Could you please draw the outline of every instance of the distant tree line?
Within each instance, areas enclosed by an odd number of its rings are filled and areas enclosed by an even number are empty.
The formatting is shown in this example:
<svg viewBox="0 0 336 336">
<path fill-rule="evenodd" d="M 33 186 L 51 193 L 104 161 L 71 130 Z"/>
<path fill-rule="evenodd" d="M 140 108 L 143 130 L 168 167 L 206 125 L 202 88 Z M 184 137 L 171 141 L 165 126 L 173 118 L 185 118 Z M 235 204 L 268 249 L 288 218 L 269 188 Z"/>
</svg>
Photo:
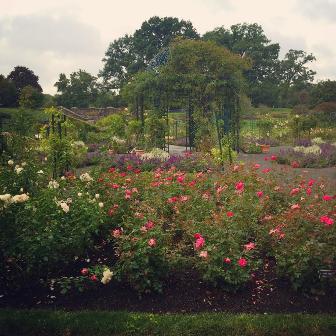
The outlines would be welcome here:
<svg viewBox="0 0 336 336">
<path fill-rule="evenodd" d="M 39 77 L 35 75 L 33 71 L 23 66 L 17 66 L 9 73 L 10 74 L 6 77 L 0 74 L 0 107 L 14 107 L 21 106 L 27 108 L 33 108 L 40 107 L 43 103 L 44 98 L 42 93 L 42 89 L 39 83 L 38 84 Z"/>
<path fill-rule="evenodd" d="M 176 38 L 181 38 L 211 41 L 252 62 L 252 67 L 244 72 L 246 83 L 246 91 L 254 106 L 264 105 L 278 107 L 290 107 L 300 104 L 315 105 L 323 101 L 334 100 L 336 82 L 331 80 L 313 84 L 315 73 L 309 66 L 315 59 L 314 55 L 298 50 L 291 49 L 285 55 L 283 59 L 279 58 L 280 47 L 279 43 L 272 43 L 261 26 L 255 23 L 251 24 L 246 23 L 233 25 L 229 28 L 219 27 L 206 33 L 202 36 L 198 33 L 191 22 L 171 17 L 152 17 L 131 35 L 127 34 L 111 42 L 103 59 L 103 68 L 96 78 L 81 70 L 70 75 L 69 79 L 62 73 L 56 85 L 59 94 L 57 99 L 65 105 L 90 105 L 94 104 L 98 106 L 123 104 L 122 98 L 118 94 L 127 83 L 133 79 L 136 74 L 147 69 L 152 59 L 165 48 L 169 47 Z M 85 97 L 78 98 L 84 93 Z M 77 90 L 81 86 L 81 93 Z"/>
<path fill-rule="evenodd" d="M 162 18 L 155 16 L 146 21 L 131 35 L 127 34 L 111 42 L 105 54 L 102 70 L 95 76 L 83 70 L 75 71 L 68 76 L 62 72 L 55 84 L 58 93 L 54 96 L 55 104 L 67 107 L 80 107 L 95 106 L 100 107 L 125 105 L 120 93 L 125 85 L 133 79 L 135 75 L 147 69 L 154 57 L 178 38 L 209 41 L 226 48 L 232 52 L 249 61 L 252 65 L 244 74 L 246 85 L 246 92 L 254 106 L 264 105 L 278 107 L 290 107 L 303 104 L 311 106 L 324 102 L 336 101 L 336 81 L 328 80 L 314 84 L 314 77 L 316 73 L 310 68 L 310 64 L 315 60 L 315 56 L 302 50 L 289 50 L 281 60 L 279 55 L 280 45 L 272 42 L 266 35 L 262 27 L 256 23 L 250 24 L 236 24 L 229 27 L 218 27 L 202 36 L 196 30 L 191 22 L 171 17 Z M 42 90 L 38 82 L 38 78 L 32 71 L 19 65 L 6 77 L 0 75 L 0 106 L 16 106 L 20 105 L 37 106 L 41 103 Z M 44 96 L 48 101 L 52 101 L 51 96 Z"/>
</svg>

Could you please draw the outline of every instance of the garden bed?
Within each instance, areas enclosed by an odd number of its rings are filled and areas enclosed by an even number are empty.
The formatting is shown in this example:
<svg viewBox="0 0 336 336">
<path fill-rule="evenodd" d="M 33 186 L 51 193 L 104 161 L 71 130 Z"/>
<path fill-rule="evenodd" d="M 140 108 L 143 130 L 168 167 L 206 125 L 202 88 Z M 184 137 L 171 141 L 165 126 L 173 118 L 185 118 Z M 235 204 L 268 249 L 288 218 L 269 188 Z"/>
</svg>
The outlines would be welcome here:
<svg viewBox="0 0 336 336">
<path fill-rule="evenodd" d="M 40 287 L 32 288 L 27 288 L 13 295 L 4 296 L 0 300 L 0 308 L 8 308 L 63 309 L 71 311 L 78 310 L 97 310 L 162 313 L 189 313 L 212 312 L 247 313 L 295 313 L 299 312 L 310 313 L 336 313 L 336 293 L 334 289 L 327 292 L 315 294 L 294 291 L 286 280 L 277 278 L 273 260 L 265 260 L 263 267 L 245 287 L 235 292 L 230 292 L 210 286 L 199 278 L 194 271 L 186 271 L 181 274 L 176 274 L 165 282 L 163 292 L 147 294 L 141 297 L 127 285 L 112 281 L 108 286 L 104 286 L 81 293 L 72 292 L 65 295 L 55 294 Z"/>
<path fill-rule="evenodd" d="M 285 182 L 269 168 L 264 169 L 258 164 L 226 166 L 224 172 L 219 169 L 212 170 L 209 160 L 187 153 L 183 160 L 165 161 L 165 168 L 155 161 L 151 167 L 132 156 L 119 156 L 110 168 L 75 176 L 70 174 L 58 180 L 51 180 L 33 165 L 9 160 L 3 171 L 2 188 L 8 192 L 0 197 L 2 230 L 0 237 L 1 250 L 0 303 L 1 307 L 38 307 L 63 308 L 72 310 L 83 309 L 127 310 L 150 312 L 190 312 L 213 311 L 248 312 L 336 312 L 334 279 L 320 278 L 319 270 L 335 270 L 335 195 L 327 193 L 327 186 L 318 181 L 301 177 Z"/>
</svg>

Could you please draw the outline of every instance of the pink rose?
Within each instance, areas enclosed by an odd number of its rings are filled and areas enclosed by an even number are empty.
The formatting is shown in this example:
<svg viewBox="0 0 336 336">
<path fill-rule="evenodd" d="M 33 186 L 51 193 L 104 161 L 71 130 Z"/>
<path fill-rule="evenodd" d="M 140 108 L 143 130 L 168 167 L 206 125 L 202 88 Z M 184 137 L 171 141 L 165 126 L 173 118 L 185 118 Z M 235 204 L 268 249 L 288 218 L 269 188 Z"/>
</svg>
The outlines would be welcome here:
<svg viewBox="0 0 336 336">
<path fill-rule="evenodd" d="M 156 240 L 153 238 L 152 238 L 148 240 L 148 244 L 151 248 L 152 247 L 156 246 Z"/>
<path fill-rule="evenodd" d="M 87 275 L 89 272 L 88 268 L 84 268 L 81 270 L 81 274 L 83 275 Z"/>
<path fill-rule="evenodd" d="M 244 258 L 240 258 L 238 261 L 238 265 L 241 267 L 246 267 L 247 265 L 247 260 Z"/>
<path fill-rule="evenodd" d="M 256 192 L 257 197 L 260 198 L 263 196 L 263 191 L 260 191 Z"/>
<path fill-rule="evenodd" d="M 240 181 L 235 185 L 235 189 L 238 191 L 243 191 L 244 189 L 244 183 L 241 181 Z"/>
<path fill-rule="evenodd" d="M 198 250 L 202 248 L 205 244 L 205 239 L 203 237 L 199 237 L 201 238 L 196 239 L 195 245 L 195 249 Z"/>
<path fill-rule="evenodd" d="M 253 250 L 255 247 L 255 243 L 251 242 L 249 243 L 244 245 L 245 250 L 248 251 Z"/>
<path fill-rule="evenodd" d="M 227 217 L 233 217 L 234 215 L 235 214 L 231 211 L 229 211 L 226 213 Z"/>
</svg>

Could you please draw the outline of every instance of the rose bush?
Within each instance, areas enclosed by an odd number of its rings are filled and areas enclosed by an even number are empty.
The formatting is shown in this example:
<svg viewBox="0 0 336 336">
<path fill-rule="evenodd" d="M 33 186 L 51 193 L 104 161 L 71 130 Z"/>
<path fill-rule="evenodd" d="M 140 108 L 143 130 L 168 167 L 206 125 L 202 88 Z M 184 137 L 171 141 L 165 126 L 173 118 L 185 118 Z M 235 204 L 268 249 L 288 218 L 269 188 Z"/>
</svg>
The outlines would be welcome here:
<svg viewBox="0 0 336 336">
<path fill-rule="evenodd" d="M 230 290 L 236 290 L 247 285 L 266 257 L 275 259 L 278 276 L 287 279 L 296 288 L 320 288 L 323 284 L 318 277 L 320 269 L 333 269 L 335 265 L 336 249 L 335 238 L 335 196 L 326 193 L 322 185 L 313 180 L 306 181 L 299 179 L 290 185 L 275 179 L 271 169 L 260 170 L 260 165 L 245 166 L 241 165 L 227 166 L 224 171 L 207 169 L 202 163 L 198 172 L 194 166 L 181 170 L 172 164 L 153 166 L 153 170 L 143 171 L 141 166 L 126 160 L 118 166 L 77 176 L 69 175 L 58 180 L 39 182 L 36 190 L 22 202 L 11 202 L 5 192 L 1 195 L 0 200 L 2 230 L 0 234 L 2 282 L 7 286 L 14 285 L 18 287 L 34 282 L 55 283 L 66 289 L 73 283 L 83 289 L 86 285 L 105 286 L 114 281 L 121 281 L 129 285 L 141 294 L 149 292 L 163 290 L 165 282 L 171 275 L 192 270 L 207 283 Z M 7 167 L 11 174 L 15 174 L 15 164 Z M 39 181 L 37 171 L 31 180 Z M 184 160 L 196 161 L 188 154 Z"/>
</svg>

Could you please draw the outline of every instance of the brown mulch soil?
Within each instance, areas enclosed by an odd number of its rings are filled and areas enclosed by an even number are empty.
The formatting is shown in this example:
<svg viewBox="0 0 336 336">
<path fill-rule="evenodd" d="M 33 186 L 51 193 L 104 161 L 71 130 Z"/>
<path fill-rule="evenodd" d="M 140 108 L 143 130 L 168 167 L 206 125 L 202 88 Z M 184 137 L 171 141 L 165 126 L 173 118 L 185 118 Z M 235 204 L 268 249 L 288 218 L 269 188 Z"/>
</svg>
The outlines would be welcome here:
<svg viewBox="0 0 336 336">
<path fill-rule="evenodd" d="M 235 293 L 231 293 L 219 288 L 210 287 L 197 278 L 193 272 L 189 272 L 168 280 L 162 294 L 147 294 L 141 298 L 129 287 L 113 282 L 105 286 L 100 284 L 97 289 L 84 292 L 63 295 L 30 289 L 12 296 L 2 296 L 0 300 L 0 307 L 61 309 L 70 310 L 106 310 L 110 311 L 119 310 L 162 313 L 221 312 L 227 312 L 236 313 L 240 312 L 253 313 L 287 313 L 296 312 L 319 313 L 336 313 L 336 294 L 335 289 L 323 295 L 310 295 L 294 291 L 285 281 L 277 279 L 274 270 L 274 261 L 266 260 L 261 271 L 257 272 L 253 280 L 244 288 Z M 57 297 L 50 300 L 51 294 Z"/>
</svg>

